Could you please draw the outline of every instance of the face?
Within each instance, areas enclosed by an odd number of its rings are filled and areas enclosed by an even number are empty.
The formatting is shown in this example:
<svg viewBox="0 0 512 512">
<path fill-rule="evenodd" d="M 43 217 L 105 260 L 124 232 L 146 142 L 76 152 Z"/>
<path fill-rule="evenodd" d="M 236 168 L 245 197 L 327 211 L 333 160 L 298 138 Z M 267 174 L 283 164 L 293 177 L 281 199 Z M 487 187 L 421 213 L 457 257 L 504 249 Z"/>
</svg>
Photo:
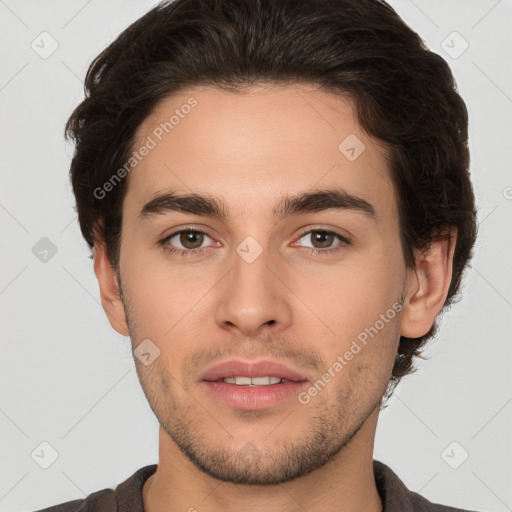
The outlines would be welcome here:
<svg viewBox="0 0 512 512">
<path fill-rule="evenodd" d="M 349 100 L 306 86 L 257 88 L 245 93 L 225 92 L 215 88 L 192 88 L 162 102 L 139 128 L 133 149 L 150 148 L 129 174 L 123 212 L 119 275 L 126 325 L 135 349 L 145 339 L 155 359 L 147 365 L 134 358 L 145 395 L 166 434 L 197 467 L 215 478 L 238 483 L 268 484 L 288 481 L 321 466 L 342 450 L 379 405 L 389 382 L 401 332 L 402 303 L 408 280 L 399 238 L 399 217 L 384 148 L 360 129 Z M 274 392 L 255 387 L 245 388 L 238 402 L 229 401 L 234 392 L 205 383 L 202 378 L 213 365 L 232 359 L 247 361 L 274 360 L 294 370 L 305 382 L 291 384 L 285 397 L 276 401 Z M 195 194 L 215 200 L 224 217 L 212 215 L 213 210 L 198 202 L 152 201 L 159 195 L 171 192 L 177 196 Z M 300 202 L 292 199 L 321 191 L 341 192 L 359 198 L 347 203 L 334 194 L 311 196 Z"/>
</svg>

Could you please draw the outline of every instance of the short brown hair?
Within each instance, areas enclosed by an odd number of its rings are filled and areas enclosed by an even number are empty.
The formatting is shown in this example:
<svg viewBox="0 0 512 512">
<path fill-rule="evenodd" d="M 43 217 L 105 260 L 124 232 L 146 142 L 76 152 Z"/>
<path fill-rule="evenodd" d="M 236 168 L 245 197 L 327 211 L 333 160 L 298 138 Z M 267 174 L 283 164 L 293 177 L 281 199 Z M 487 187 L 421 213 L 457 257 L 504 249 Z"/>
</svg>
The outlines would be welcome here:
<svg viewBox="0 0 512 512">
<path fill-rule="evenodd" d="M 235 91 L 260 83 L 287 85 L 297 83 L 313 84 L 328 92 L 345 95 L 353 100 L 360 125 L 366 132 L 380 140 L 390 153 L 389 167 L 398 202 L 401 243 L 407 267 L 414 266 L 413 249 L 425 250 L 434 239 L 449 237 L 448 226 L 457 227 L 457 238 L 453 262 L 453 274 L 444 308 L 456 300 L 464 269 L 471 257 L 477 231 L 475 203 L 470 177 L 466 105 L 459 94 L 448 64 L 438 55 L 428 50 L 416 32 L 410 29 L 389 5 L 379 0 L 176 0 L 162 2 L 129 27 L 91 62 L 85 81 L 85 98 L 74 111 L 66 124 L 65 135 L 76 143 L 70 173 L 82 235 L 92 249 L 95 239 L 104 240 L 112 266 L 118 270 L 121 233 L 122 204 L 126 188 L 126 179 L 101 199 L 94 194 L 130 157 L 137 128 L 161 100 L 190 86 L 209 85 Z M 430 331 L 420 338 L 401 338 L 391 380 L 393 390 L 403 376 L 416 370 L 411 363 L 428 339 L 435 335 L 438 325 L 435 321 Z"/>
</svg>

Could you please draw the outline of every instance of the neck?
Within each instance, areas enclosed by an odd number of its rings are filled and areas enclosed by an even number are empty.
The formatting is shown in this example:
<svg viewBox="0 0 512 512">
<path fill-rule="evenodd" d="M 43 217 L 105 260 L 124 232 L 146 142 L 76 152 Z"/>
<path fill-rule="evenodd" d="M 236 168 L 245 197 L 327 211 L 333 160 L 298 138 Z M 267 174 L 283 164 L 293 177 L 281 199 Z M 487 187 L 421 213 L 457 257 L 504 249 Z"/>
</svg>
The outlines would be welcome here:
<svg viewBox="0 0 512 512">
<path fill-rule="evenodd" d="M 156 473 L 145 482 L 143 490 L 144 510 L 148 512 L 200 511 L 206 512 L 250 510 L 254 512 L 294 512 L 299 508 L 313 512 L 332 510 L 343 512 L 354 512 L 362 510 L 369 512 L 382 512 L 382 504 L 375 482 L 373 471 L 373 451 L 376 426 L 379 412 L 378 408 L 373 411 L 353 437 L 344 446 L 341 450 L 324 465 L 309 473 L 282 484 L 263 486 L 242 485 L 214 479 L 197 468 L 180 450 L 164 430 L 160 427 L 160 459 Z"/>
</svg>

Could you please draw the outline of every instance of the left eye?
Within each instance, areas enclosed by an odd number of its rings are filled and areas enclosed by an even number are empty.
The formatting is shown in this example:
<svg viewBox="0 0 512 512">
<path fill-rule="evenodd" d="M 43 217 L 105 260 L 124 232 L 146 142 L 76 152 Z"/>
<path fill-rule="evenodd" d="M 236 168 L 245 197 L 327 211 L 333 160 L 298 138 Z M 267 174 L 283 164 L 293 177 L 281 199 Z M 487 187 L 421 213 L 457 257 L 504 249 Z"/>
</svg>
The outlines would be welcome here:
<svg viewBox="0 0 512 512">
<path fill-rule="evenodd" d="M 348 239 L 341 235 L 335 232 L 324 230 L 313 230 L 303 234 L 299 240 L 309 237 L 313 242 L 315 245 L 308 246 L 314 250 L 319 250 L 323 249 L 328 250 L 333 249 L 332 245 L 333 241 L 337 238 L 341 242 L 334 247 L 346 245 L 350 243 Z"/>
</svg>

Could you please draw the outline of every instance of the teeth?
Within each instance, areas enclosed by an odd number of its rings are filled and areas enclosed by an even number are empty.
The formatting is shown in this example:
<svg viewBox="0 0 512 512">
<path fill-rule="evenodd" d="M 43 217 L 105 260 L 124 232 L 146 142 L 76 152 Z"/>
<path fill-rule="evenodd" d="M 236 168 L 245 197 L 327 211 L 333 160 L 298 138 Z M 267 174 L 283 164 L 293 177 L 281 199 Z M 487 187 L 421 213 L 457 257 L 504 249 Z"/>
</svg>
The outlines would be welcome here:
<svg viewBox="0 0 512 512">
<path fill-rule="evenodd" d="M 270 385 L 279 383 L 285 380 L 278 377 L 263 376 L 261 377 L 234 377 L 224 378 L 223 381 L 227 383 L 239 385 L 260 386 Z"/>
</svg>

